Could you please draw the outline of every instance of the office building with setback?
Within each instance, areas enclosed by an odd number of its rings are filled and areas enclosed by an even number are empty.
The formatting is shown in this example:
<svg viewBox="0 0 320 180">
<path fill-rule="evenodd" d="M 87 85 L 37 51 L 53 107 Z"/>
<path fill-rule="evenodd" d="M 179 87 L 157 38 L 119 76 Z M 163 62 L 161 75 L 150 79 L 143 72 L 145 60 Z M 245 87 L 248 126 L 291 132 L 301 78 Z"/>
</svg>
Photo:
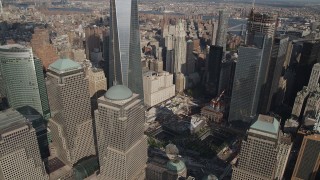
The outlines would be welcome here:
<svg viewBox="0 0 320 180">
<path fill-rule="evenodd" d="M 305 136 L 302 143 L 298 157 L 294 170 L 291 180 L 302 180 L 306 179 L 311 180 L 319 179 L 320 177 L 320 134 L 311 134 Z"/>
<path fill-rule="evenodd" d="M 30 123 L 28 123 L 26 118 L 17 111 L 12 109 L 8 109 L 0 112 L 0 180 L 48 180 L 48 176 L 45 171 L 44 164 L 41 159 L 35 130 Z"/>
<path fill-rule="evenodd" d="M 109 63 L 109 86 L 111 87 L 115 81 L 128 87 L 135 93 L 143 96 L 143 82 L 142 78 L 141 55 L 139 25 L 138 9 L 137 0 L 110 0 L 110 43 L 109 56 L 110 54 Z"/>
<path fill-rule="evenodd" d="M 15 44 L 10 45 L 0 46 L 0 94 L 4 95 L 8 100 L 9 106 L 13 108 L 17 108 L 25 106 L 30 106 L 36 110 L 47 119 L 50 117 L 50 112 L 48 102 L 42 65 L 41 61 L 33 56 L 32 49 L 21 45 Z"/>
<path fill-rule="evenodd" d="M 84 69 L 81 65 L 69 59 L 60 59 L 49 66 L 47 74 L 47 85 L 50 108 L 52 111 L 52 117 L 49 121 L 49 127 L 51 131 L 53 144 L 57 151 L 57 156 L 67 165 L 73 165 L 81 159 L 95 154 L 95 149 L 94 145 L 92 120 L 91 115 L 90 99 L 88 78 L 85 76 Z"/>
<path fill-rule="evenodd" d="M 257 121 L 253 124 L 251 126 L 247 133 L 247 137 L 242 143 L 239 158 L 237 165 L 233 167 L 232 180 L 250 180 L 254 179 L 259 180 L 270 180 L 277 179 L 282 176 L 284 171 L 284 167 L 286 166 L 292 143 L 282 138 L 279 134 L 279 126 L 280 124 L 277 119 L 269 116 L 263 115 L 259 115 Z"/>
<path fill-rule="evenodd" d="M 123 85 L 117 85 L 110 88 L 106 93 L 106 94 L 98 99 L 98 110 L 95 111 L 95 116 L 98 145 L 98 151 L 100 167 L 100 174 L 98 175 L 98 179 L 103 180 L 136 180 L 145 179 L 144 174 L 147 158 L 147 140 L 144 134 L 144 125 L 145 119 L 143 103 L 137 94 L 133 93 L 130 89 Z"/>
</svg>

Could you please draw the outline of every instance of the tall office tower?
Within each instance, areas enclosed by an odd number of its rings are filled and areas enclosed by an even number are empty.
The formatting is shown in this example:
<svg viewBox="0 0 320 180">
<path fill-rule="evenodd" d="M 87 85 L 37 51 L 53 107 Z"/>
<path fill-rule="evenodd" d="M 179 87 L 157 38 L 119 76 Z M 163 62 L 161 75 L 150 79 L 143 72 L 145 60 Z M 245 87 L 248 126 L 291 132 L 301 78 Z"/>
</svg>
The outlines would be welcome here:
<svg viewBox="0 0 320 180">
<path fill-rule="evenodd" d="M 89 87 L 90 97 L 96 98 L 100 97 L 99 95 L 99 91 L 105 91 L 105 90 L 107 87 L 107 80 L 104 73 L 102 69 L 94 68 L 90 68 L 89 71 L 88 75 L 89 77 Z"/>
<path fill-rule="evenodd" d="M 226 46 L 228 25 L 229 17 L 229 13 L 228 13 L 224 10 L 220 10 L 219 13 L 219 23 L 217 32 L 216 45 L 219 46 L 223 47 L 223 51 L 225 52 L 226 50 Z"/>
<path fill-rule="evenodd" d="M 110 88 L 106 93 L 106 94 L 98 99 L 98 110 L 95 111 L 96 125 L 99 155 L 100 171 L 99 179 L 104 180 L 123 180 L 144 179 L 144 170 L 146 165 L 147 155 L 147 140 L 144 134 L 144 113 L 143 102 L 139 99 L 139 95 L 134 93 L 128 88 L 123 85 L 117 85 Z"/>
<path fill-rule="evenodd" d="M 95 26 L 86 27 L 85 30 L 85 44 L 86 58 L 90 60 L 91 54 L 92 51 L 93 53 L 94 49 L 99 49 L 99 51 L 102 51 L 103 47 L 101 46 L 103 46 L 102 42 L 104 37 L 107 35 L 107 31 L 109 31 L 104 27 L 100 27 L 93 25 Z"/>
<path fill-rule="evenodd" d="M 46 123 L 47 125 L 47 120 L 44 119 L 42 115 L 33 108 L 29 106 L 24 106 L 16 109 L 16 110 L 26 118 L 32 125 L 32 126 L 35 130 L 41 157 L 43 159 L 48 158 L 49 154 L 49 145 L 47 129 Z"/>
<path fill-rule="evenodd" d="M 207 60 L 208 60 L 208 76 L 207 81 L 208 87 L 207 91 L 215 97 L 218 93 L 219 84 L 220 76 L 221 66 L 223 55 L 223 47 L 221 46 L 210 46 L 209 57 Z"/>
<path fill-rule="evenodd" d="M 155 70 L 158 74 L 159 73 L 163 72 L 163 61 L 158 60 L 154 60 L 153 62 L 154 66 L 154 72 Z"/>
<path fill-rule="evenodd" d="M 183 92 L 186 86 L 185 79 L 185 75 L 184 77 L 183 73 L 176 73 L 175 76 L 175 82 L 176 92 L 179 93 Z"/>
<path fill-rule="evenodd" d="M 186 65 L 187 65 L 186 70 L 186 74 L 189 75 L 195 72 L 195 57 L 193 53 L 194 45 L 193 47 L 193 42 L 192 40 L 188 40 L 187 43 L 186 62 L 187 60 Z"/>
<path fill-rule="evenodd" d="M 232 60 L 227 60 L 229 61 L 223 62 L 221 64 L 221 70 L 220 74 L 219 87 L 218 94 L 221 94 L 224 90 L 225 94 L 224 92 L 225 97 L 226 97 L 230 98 L 232 94 L 232 90 L 234 78 L 236 66 L 236 61 Z"/>
<path fill-rule="evenodd" d="M 291 179 L 294 180 L 298 180 L 305 179 L 312 180 L 319 179 L 320 175 L 320 170 L 319 172 L 320 164 L 320 135 L 318 134 L 312 134 L 310 135 L 306 135 L 303 140 L 295 166 L 293 174 Z"/>
<path fill-rule="evenodd" d="M 187 48 L 186 37 L 186 32 L 184 26 L 184 22 L 183 22 L 180 20 L 176 26 L 175 37 L 174 49 L 175 54 L 174 59 L 174 73 L 181 73 L 186 74 L 186 52 Z"/>
<path fill-rule="evenodd" d="M 249 45 L 250 45 L 253 43 L 253 39 L 256 34 L 257 33 L 261 33 L 269 37 L 269 38 L 273 38 L 275 34 L 277 26 L 278 20 L 278 19 L 277 15 L 264 13 L 256 12 L 254 11 L 254 7 L 251 11 L 247 24 L 246 44 Z"/>
<path fill-rule="evenodd" d="M 211 36 L 212 34 L 211 41 L 211 45 L 216 45 L 217 38 L 218 28 L 218 22 L 214 20 L 213 19 L 212 25 L 212 29 Z"/>
<path fill-rule="evenodd" d="M 65 164 L 71 166 L 78 162 L 81 159 L 95 154 L 95 150 L 93 136 L 93 130 L 90 109 L 90 99 L 88 78 L 85 77 L 84 68 L 79 64 L 69 59 L 60 59 L 49 66 L 47 74 L 47 85 L 50 108 L 52 112 L 52 117 L 49 121 L 49 127 L 52 133 L 53 146 L 56 147 L 58 158 L 62 160 Z"/>
<path fill-rule="evenodd" d="M 319 52 L 320 46 L 320 41 L 305 41 L 307 42 L 303 42 L 303 47 L 302 47 L 300 60 L 296 66 L 296 75 L 295 84 L 294 91 L 295 89 L 295 94 L 304 88 L 302 87 L 308 85 L 310 74 L 311 76 L 312 69 L 314 64 L 318 62 L 320 62 L 320 50 Z"/>
<path fill-rule="evenodd" d="M 274 40 L 271 52 L 271 57 L 269 62 L 269 66 L 266 84 L 265 83 L 264 90 L 264 94 L 261 101 L 261 112 L 265 113 L 269 112 L 270 109 L 274 110 L 275 106 L 275 103 L 277 96 L 276 97 L 279 87 L 279 83 L 283 68 L 284 63 L 286 59 L 287 51 L 288 47 L 289 39 L 288 37 L 276 37 Z"/>
<path fill-rule="evenodd" d="M 275 179 L 283 179 L 284 173 L 288 164 L 289 158 L 289 157 L 293 144 L 291 135 L 282 131 L 281 131 L 278 136 L 277 153 L 277 161 L 275 170 L 274 175 Z"/>
<path fill-rule="evenodd" d="M 50 117 L 50 113 L 47 96 L 42 65 L 40 60 L 34 57 L 31 49 L 17 44 L 10 45 L 0 46 L 0 66 L 1 92 L 0 93 L 6 96 L 8 100 L 10 107 L 14 108 L 18 108 L 24 106 L 30 106 L 38 111 L 42 115 L 47 119 Z"/>
<path fill-rule="evenodd" d="M 41 159 L 38 144 L 36 137 L 36 132 L 30 123 L 28 123 L 26 118 L 24 117 L 18 112 L 12 109 L 8 109 L 0 112 L 0 151 L 1 149 L 0 158 L 0 179 L 3 180 L 24 179 L 43 180 L 47 180 L 49 179 L 44 167 L 44 164 Z"/>
<path fill-rule="evenodd" d="M 133 92 L 143 96 L 143 82 L 142 78 L 141 55 L 140 42 L 138 13 L 138 9 L 137 0 L 110 0 L 110 16 L 111 20 L 110 27 L 110 50 L 109 52 L 110 56 L 109 69 L 110 77 L 109 77 L 110 86 L 112 86 L 114 80 L 119 84 L 122 84 L 130 88 Z"/>
<path fill-rule="evenodd" d="M 263 42 L 261 47 L 240 47 L 238 60 L 236 67 L 233 85 L 229 116 L 229 122 L 234 121 L 240 120 L 244 122 L 250 122 L 256 115 L 258 111 L 259 103 L 263 84 L 265 83 L 267 75 L 267 68 L 271 46 L 271 38 L 264 37 L 262 38 L 258 37 L 256 41 L 258 42 L 261 41 Z"/>
<path fill-rule="evenodd" d="M 273 180 L 274 178 L 277 161 L 278 145 L 279 124 L 278 120 L 272 117 L 263 115 L 259 115 L 257 120 L 250 128 L 247 133 L 247 138 L 242 141 L 238 164 L 233 169 L 232 180 L 248 179 L 269 180 Z"/>
<path fill-rule="evenodd" d="M 314 65 L 311 75 L 309 79 L 309 82 L 307 87 L 305 86 L 302 90 L 297 93 L 293 107 L 292 111 L 292 115 L 296 118 L 302 120 L 306 117 L 315 118 L 316 115 L 316 111 L 317 107 L 319 102 L 320 104 L 320 84 L 319 86 L 320 78 L 320 63 L 318 63 Z"/>
<path fill-rule="evenodd" d="M 312 92 L 317 90 L 320 86 L 320 63 L 318 63 L 314 65 L 312 70 L 308 85 L 308 90 Z"/>
<path fill-rule="evenodd" d="M 103 67 L 106 77 L 110 77 L 109 72 L 109 60 L 110 56 L 109 53 L 110 47 L 109 49 L 110 42 L 109 44 L 110 34 L 110 29 L 108 29 L 106 33 L 106 35 L 103 39 L 103 56 L 104 62 L 105 62 Z"/>
</svg>

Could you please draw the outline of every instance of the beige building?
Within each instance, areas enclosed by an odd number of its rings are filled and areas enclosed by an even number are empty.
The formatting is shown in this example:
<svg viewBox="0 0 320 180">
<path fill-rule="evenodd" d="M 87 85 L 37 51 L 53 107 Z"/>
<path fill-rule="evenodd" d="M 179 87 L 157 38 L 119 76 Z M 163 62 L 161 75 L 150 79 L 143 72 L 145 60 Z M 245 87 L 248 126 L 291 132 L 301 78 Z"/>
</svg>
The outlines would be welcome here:
<svg viewBox="0 0 320 180">
<path fill-rule="evenodd" d="M 92 121 L 90 110 L 90 99 L 88 78 L 85 77 L 84 68 L 79 64 L 69 59 L 60 59 L 49 66 L 47 76 L 47 84 L 49 103 L 52 113 L 52 117 L 49 121 L 49 127 L 51 131 L 53 144 L 57 151 L 57 156 L 67 165 L 71 166 L 78 162 L 81 159 L 88 156 L 95 155 L 95 149 L 94 145 Z"/>
<path fill-rule="evenodd" d="M 263 115 L 259 115 L 257 121 L 252 125 L 248 131 L 246 140 L 243 140 L 240 153 L 239 160 L 237 166 L 233 167 L 232 180 L 250 180 L 254 179 L 259 180 L 272 180 L 278 177 L 282 176 L 283 170 L 280 166 L 286 166 L 286 162 L 290 151 L 289 150 L 291 145 L 288 146 L 282 145 L 286 143 L 279 139 L 279 126 L 280 124 L 277 119 L 269 116 Z"/>
<path fill-rule="evenodd" d="M 143 79 L 144 101 L 145 105 L 151 107 L 167 100 L 174 96 L 175 96 L 175 86 L 173 83 L 173 75 L 167 72 L 158 73 L 156 72 L 151 71 L 144 74 Z"/>
<path fill-rule="evenodd" d="M 103 180 L 138 180 L 146 179 L 144 174 L 147 158 L 147 139 L 144 133 L 144 127 L 143 125 L 145 121 L 144 117 L 145 111 L 142 102 L 139 98 L 139 94 L 133 94 L 131 90 L 125 86 L 121 85 L 115 85 L 108 90 L 105 95 L 98 99 L 98 110 L 95 111 L 96 131 L 97 136 L 100 167 L 100 174 L 98 175 L 98 179 Z"/>
<path fill-rule="evenodd" d="M 29 122 L 17 111 L 12 109 L 8 109 L 0 112 L 0 179 L 3 180 L 47 180 L 48 176 L 45 171 L 44 164 L 41 159 L 35 130 Z"/>
<path fill-rule="evenodd" d="M 185 89 L 185 83 L 186 85 L 185 80 L 185 76 L 181 73 L 176 73 L 175 76 L 175 82 L 176 92 L 179 93 L 183 92 Z"/>
<path fill-rule="evenodd" d="M 72 49 L 73 59 L 77 62 L 82 63 L 85 59 L 86 61 L 86 56 L 85 51 L 84 49 Z"/>
<path fill-rule="evenodd" d="M 290 134 L 280 133 L 279 134 L 279 139 L 277 148 L 278 148 L 277 160 L 277 164 L 275 172 L 275 179 L 277 179 L 282 180 L 286 168 L 287 162 L 288 164 L 289 156 L 291 151 L 292 145 L 292 138 Z"/>
<path fill-rule="evenodd" d="M 304 180 L 306 179 L 311 180 L 315 180 L 318 173 L 319 173 L 320 163 L 320 134 L 309 134 L 304 137 L 299 153 L 295 166 L 293 174 L 291 179 L 294 180 Z"/>
<path fill-rule="evenodd" d="M 98 68 L 90 68 L 89 72 L 89 85 L 90 97 L 96 96 L 93 98 L 98 98 L 98 91 L 105 91 L 105 90 L 107 87 L 107 80 L 106 78 L 103 70 Z"/>
</svg>

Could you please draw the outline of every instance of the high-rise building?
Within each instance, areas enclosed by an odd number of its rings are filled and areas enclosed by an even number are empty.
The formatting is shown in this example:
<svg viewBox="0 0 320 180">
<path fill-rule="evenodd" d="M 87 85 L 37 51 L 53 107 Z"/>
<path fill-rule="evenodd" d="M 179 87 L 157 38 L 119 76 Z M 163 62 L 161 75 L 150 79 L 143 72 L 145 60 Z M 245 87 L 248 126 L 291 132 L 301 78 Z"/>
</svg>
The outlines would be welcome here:
<svg viewBox="0 0 320 180">
<path fill-rule="evenodd" d="M 261 33 L 265 35 L 270 38 L 273 38 L 275 34 L 278 22 L 277 15 L 273 14 L 263 13 L 259 12 L 255 12 L 254 7 L 251 11 L 247 24 L 247 28 L 246 43 L 247 45 L 251 45 L 253 43 L 253 39 L 256 34 L 257 33 Z"/>
<path fill-rule="evenodd" d="M 240 151 L 239 160 L 237 164 L 233 169 L 232 180 L 249 179 L 267 180 L 271 180 L 276 179 L 276 176 L 280 177 L 284 170 L 283 166 L 286 166 L 288 157 L 290 152 L 291 142 L 289 142 L 290 146 L 282 146 L 283 142 L 279 137 L 279 126 L 280 124 L 278 120 L 272 117 L 263 115 L 259 115 L 256 122 L 252 125 L 248 131 L 246 139 L 242 141 L 241 149 Z"/>
<path fill-rule="evenodd" d="M 303 46 L 301 51 L 301 55 L 298 63 L 295 70 L 296 72 L 296 77 L 295 82 L 296 80 L 295 87 L 295 93 L 303 89 L 303 85 L 304 86 L 308 85 L 309 79 L 310 76 L 312 71 L 313 65 L 320 61 L 320 50 L 319 52 L 320 45 L 320 41 L 305 41 L 307 42 L 303 42 Z"/>
<path fill-rule="evenodd" d="M 175 95 L 175 86 L 173 83 L 173 75 L 165 71 L 160 73 L 157 72 L 155 73 L 151 71 L 144 74 L 143 80 L 144 86 L 144 102 L 147 106 L 151 107 L 167 100 Z"/>
<path fill-rule="evenodd" d="M 183 92 L 186 86 L 186 82 L 185 77 L 183 74 L 184 73 L 176 73 L 175 76 L 175 82 L 176 92 L 179 93 Z"/>
<path fill-rule="evenodd" d="M 189 75 L 195 72 L 195 57 L 193 53 L 194 45 L 193 47 L 193 42 L 192 40 L 188 40 L 187 43 L 186 65 L 186 75 Z"/>
<path fill-rule="evenodd" d="M 89 85 L 88 78 L 85 76 L 84 69 L 81 65 L 69 59 L 60 59 L 49 66 L 47 74 L 47 85 L 50 108 L 52 111 L 52 117 L 49 121 L 49 127 L 51 131 L 53 144 L 57 151 L 57 156 L 67 165 L 71 166 L 78 162 L 81 159 L 95 154 L 95 148 L 94 144 L 92 120 L 91 115 Z"/>
<path fill-rule="evenodd" d="M 0 79 L 1 83 L 0 86 L 1 94 L 7 97 L 10 107 L 14 108 L 18 108 L 24 106 L 30 106 L 38 111 L 42 115 L 47 119 L 50 117 L 50 113 L 47 96 L 42 65 L 40 60 L 34 57 L 31 49 L 17 44 L 0 46 Z"/>
<path fill-rule="evenodd" d="M 259 44 L 262 42 L 262 46 L 254 47 L 240 47 L 238 51 L 239 51 L 239 55 L 234 78 L 232 91 L 232 95 L 229 114 L 229 122 L 234 121 L 238 121 L 249 122 L 257 115 L 260 99 L 262 88 L 266 81 L 267 73 L 267 69 L 269 58 L 271 47 L 271 38 L 268 38 L 265 36 L 257 37 L 255 41 Z"/>
<path fill-rule="evenodd" d="M 320 86 L 320 63 L 318 63 L 314 65 L 312 70 L 308 85 L 308 90 L 312 92 L 317 90 Z"/>
<path fill-rule="evenodd" d="M 187 70 L 186 65 L 187 46 L 186 39 L 186 32 L 184 28 L 184 22 L 183 22 L 180 20 L 176 26 L 175 36 L 174 50 L 175 54 L 174 59 L 174 73 L 182 73 L 185 75 Z"/>
<path fill-rule="evenodd" d="M 118 84 L 122 84 L 130 88 L 133 92 L 143 96 L 143 82 L 142 78 L 141 55 L 140 42 L 138 14 L 138 9 L 137 0 L 110 0 L 110 17 L 111 21 L 110 26 L 110 48 L 109 55 L 110 53 L 109 64 L 109 85 L 112 86 L 115 80 Z"/>
<path fill-rule="evenodd" d="M 47 125 L 46 127 L 47 122 L 39 112 L 38 112 L 33 108 L 29 106 L 25 106 L 15 109 L 21 114 L 31 123 L 33 128 L 35 129 L 38 145 L 40 152 L 41 158 L 44 159 L 48 157 L 49 155 L 49 148 L 48 150 L 49 143 L 47 133 Z"/>
<path fill-rule="evenodd" d="M 223 55 L 223 47 L 219 46 L 210 46 L 209 57 L 207 60 L 208 60 L 208 77 L 207 79 L 208 87 L 207 91 L 215 97 L 218 93 L 220 76 L 221 66 Z"/>
<path fill-rule="evenodd" d="M 106 36 L 107 32 L 107 29 L 104 27 L 100 27 L 93 25 L 95 26 L 86 27 L 85 30 L 85 46 L 86 58 L 90 60 L 91 54 L 94 50 L 95 49 L 99 49 L 97 50 L 102 51 L 103 47 L 102 40 L 103 42 L 103 37 Z"/>
<path fill-rule="evenodd" d="M 229 17 L 229 13 L 224 10 L 220 10 L 219 13 L 219 20 L 217 34 L 216 43 L 215 45 L 223 47 L 223 51 L 225 52 L 226 51 L 227 35 L 228 25 Z"/>
<path fill-rule="evenodd" d="M 45 180 L 49 179 L 44 167 L 44 164 L 41 159 L 35 130 L 30 123 L 28 123 L 26 118 L 24 117 L 17 111 L 12 109 L 8 109 L 0 112 L 0 179 L 3 180 L 24 179 Z"/>
<path fill-rule="evenodd" d="M 319 172 L 320 164 L 320 135 L 318 134 L 313 134 L 309 135 L 306 135 L 303 140 L 299 153 L 295 166 L 293 174 L 291 179 L 294 180 L 298 180 L 305 179 L 312 180 L 319 179 L 320 175 L 320 170 Z"/>
<path fill-rule="evenodd" d="M 231 97 L 232 93 L 233 82 L 234 78 L 236 65 L 236 61 L 232 60 L 227 60 L 229 61 L 222 62 L 221 65 L 220 78 L 219 83 L 219 87 L 218 94 L 222 93 L 224 90 L 224 95 L 229 98 Z"/>
<path fill-rule="evenodd" d="M 144 179 L 144 170 L 146 165 L 147 155 L 147 140 L 144 134 L 144 128 L 145 116 L 143 104 L 138 94 L 132 93 L 131 90 L 123 85 L 117 85 L 110 88 L 106 93 L 106 94 L 98 99 L 98 110 L 95 111 L 95 117 L 98 145 L 98 151 L 100 166 L 100 173 L 98 178 L 102 180 L 125 180 Z"/>
<path fill-rule="evenodd" d="M 97 98 L 99 97 L 99 91 L 105 91 L 107 87 L 107 80 L 105 76 L 104 71 L 102 69 L 94 68 L 90 68 L 89 71 L 88 75 L 89 79 L 89 87 L 90 97 Z"/>
<path fill-rule="evenodd" d="M 211 36 L 212 34 L 211 41 L 211 45 L 216 45 L 217 36 L 218 28 L 218 22 L 214 20 L 212 20 L 212 29 Z"/>
<path fill-rule="evenodd" d="M 284 63 L 286 59 L 286 53 L 288 48 L 289 38 L 287 37 L 276 37 L 274 40 L 271 52 L 271 56 L 270 58 L 268 71 L 267 80 L 264 89 L 264 94 L 262 98 L 261 106 L 261 110 L 264 114 L 265 113 L 269 112 L 270 107 L 273 111 L 275 107 L 275 103 L 274 103 L 279 86 L 279 83 L 283 68 Z"/>
</svg>

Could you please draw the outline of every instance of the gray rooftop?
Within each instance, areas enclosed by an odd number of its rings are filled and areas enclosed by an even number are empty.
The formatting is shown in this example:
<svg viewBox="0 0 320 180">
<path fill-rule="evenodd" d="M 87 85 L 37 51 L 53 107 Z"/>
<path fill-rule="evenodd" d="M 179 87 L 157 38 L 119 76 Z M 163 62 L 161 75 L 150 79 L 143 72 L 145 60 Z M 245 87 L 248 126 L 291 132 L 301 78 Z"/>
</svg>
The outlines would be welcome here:
<svg viewBox="0 0 320 180">
<path fill-rule="evenodd" d="M 257 133 L 262 135 L 272 137 L 276 139 L 279 131 L 279 122 L 276 118 L 269 116 L 259 114 L 257 121 L 253 124 L 251 126 L 249 132 Z"/>
<path fill-rule="evenodd" d="M 107 99 L 116 101 L 125 100 L 131 98 L 133 94 L 131 90 L 127 87 L 123 85 L 115 85 L 108 89 L 105 95 L 105 96 Z"/>
<path fill-rule="evenodd" d="M 26 120 L 24 116 L 22 115 L 17 111 L 13 109 L 7 109 L 9 110 L 1 111 L 0 114 L 0 132 L 4 131 L 8 128 L 12 126 L 14 126 L 22 124 L 26 124 Z"/>
<path fill-rule="evenodd" d="M 53 63 L 49 65 L 49 69 L 56 72 L 60 74 L 61 73 L 63 73 L 75 70 L 81 69 L 83 67 L 80 64 L 70 59 L 60 59 L 58 60 Z"/>
</svg>

